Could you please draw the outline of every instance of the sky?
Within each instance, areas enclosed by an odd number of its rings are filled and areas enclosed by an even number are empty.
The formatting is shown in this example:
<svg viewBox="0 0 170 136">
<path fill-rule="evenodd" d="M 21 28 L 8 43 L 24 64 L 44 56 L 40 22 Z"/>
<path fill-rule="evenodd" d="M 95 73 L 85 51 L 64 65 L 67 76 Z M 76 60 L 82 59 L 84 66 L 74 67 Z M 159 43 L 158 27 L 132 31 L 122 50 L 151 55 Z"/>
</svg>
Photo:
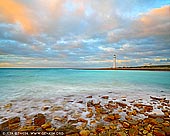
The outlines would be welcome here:
<svg viewBox="0 0 170 136">
<path fill-rule="evenodd" d="M 0 67 L 77 67 L 113 67 L 113 55 L 116 55 L 117 62 L 117 66 L 121 67 L 124 66 L 159 65 L 170 65 L 170 0 L 88 0 L 11 0 L 0 0 Z"/>
</svg>

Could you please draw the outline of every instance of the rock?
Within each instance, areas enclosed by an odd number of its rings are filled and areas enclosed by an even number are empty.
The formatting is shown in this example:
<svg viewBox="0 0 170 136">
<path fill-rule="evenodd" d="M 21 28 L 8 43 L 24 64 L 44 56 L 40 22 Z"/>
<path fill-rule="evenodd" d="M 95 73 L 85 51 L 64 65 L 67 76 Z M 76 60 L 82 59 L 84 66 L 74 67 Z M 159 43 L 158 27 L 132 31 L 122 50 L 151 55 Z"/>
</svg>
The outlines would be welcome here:
<svg viewBox="0 0 170 136">
<path fill-rule="evenodd" d="M 45 129 L 50 128 L 51 128 L 51 122 L 46 122 L 45 124 L 41 125 L 41 128 Z"/>
<path fill-rule="evenodd" d="M 163 123 L 164 121 L 165 120 L 159 117 L 158 116 L 155 120 L 158 122 L 156 123 Z"/>
<path fill-rule="evenodd" d="M 87 98 L 92 98 L 91 94 L 90 96 L 85 97 Z"/>
<path fill-rule="evenodd" d="M 88 118 L 91 118 L 93 115 L 93 113 L 91 112 L 85 116 Z"/>
<path fill-rule="evenodd" d="M 79 100 L 81 101 L 77 101 L 77 103 L 81 103 L 82 105 L 83 101 L 84 100 Z"/>
<path fill-rule="evenodd" d="M 50 132 L 55 131 L 55 128 L 47 128 L 46 131 Z"/>
<path fill-rule="evenodd" d="M 147 130 L 143 130 L 143 134 L 145 135 L 149 132 Z"/>
<path fill-rule="evenodd" d="M 129 128 L 130 126 L 131 125 L 127 122 L 123 122 L 123 124 L 122 124 L 124 128 Z"/>
<path fill-rule="evenodd" d="M 114 115 L 109 115 L 107 116 L 103 119 L 103 120 L 107 122 L 113 121 L 115 119 Z"/>
<path fill-rule="evenodd" d="M 73 120 L 71 119 L 67 121 L 69 122 L 67 123 L 71 124 L 78 123 L 78 120 Z"/>
<path fill-rule="evenodd" d="M 117 112 L 115 115 L 114 113 L 114 118 L 116 119 L 120 119 L 121 118 L 121 114 L 120 116 Z"/>
<path fill-rule="evenodd" d="M 145 105 L 144 107 L 144 111 L 147 112 L 151 112 L 153 110 L 153 106 L 149 105 Z"/>
<path fill-rule="evenodd" d="M 92 107 L 93 105 L 93 100 L 91 100 L 87 102 L 87 107 Z"/>
<path fill-rule="evenodd" d="M 9 109 L 12 107 L 12 103 L 7 103 L 9 104 L 4 105 L 4 108 Z"/>
<path fill-rule="evenodd" d="M 61 121 L 63 120 L 63 118 L 58 116 L 56 116 L 55 115 L 54 120 Z"/>
<path fill-rule="evenodd" d="M 161 97 L 157 98 L 159 97 L 154 97 L 150 96 L 151 99 L 160 101 L 161 100 L 166 100 L 166 98 L 159 98 Z"/>
<path fill-rule="evenodd" d="M 138 132 L 138 130 L 133 128 L 130 128 L 129 131 L 129 136 L 137 136 Z"/>
<path fill-rule="evenodd" d="M 168 121 L 163 122 L 165 123 L 161 123 L 166 127 L 170 126 L 170 122 Z"/>
<path fill-rule="evenodd" d="M 88 130 L 81 130 L 79 134 L 82 136 L 89 136 L 90 135 L 90 131 Z"/>
<path fill-rule="evenodd" d="M 116 102 L 118 105 L 124 108 L 128 105 L 127 104 L 119 102 Z"/>
<path fill-rule="evenodd" d="M 44 123 L 45 125 L 46 117 L 42 114 L 40 113 L 36 115 L 34 119 L 34 125 L 39 126 L 43 125 Z"/>
<path fill-rule="evenodd" d="M 124 132 L 119 132 L 118 131 L 117 136 L 126 136 L 128 135 Z"/>
<path fill-rule="evenodd" d="M 88 121 L 82 118 L 80 118 L 79 117 L 78 122 L 83 122 L 87 123 Z"/>
<path fill-rule="evenodd" d="M 110 97 L 108 96 L 103 96 L 100 98 L 107 99 Z"/>
<path fill-rule="evenodd" d="M 40 109 L 43 111 L 45 111 L 49 109 L 51 107 L 47 106 L 44 106 Z"/>
<path fill-rule="evenodd" d="M 164 127 L 163 130 L 166 134 L 168 136 L 170 135 L 170 127 Z"/>
<path fill-rule="evenodd" d="M 28 119 L 28 121 L 27 119 L 25 123 L 26 125 L 27 126 L 31 126 L 33 124 L 32 119 Z"/>
<path fill-rule="evenodd" d="M 39 127 L 36 126 L 23 126 L 17 130 L 20 132 L 21 130 L 21 132 L 25 132 L 30 131 L 28 132 L 32 131 L 36 131 L 34 130 Z"/>
<path fill-rule="evenodd" d="M 153 133 L 154 133 L 155 136 L 166 136 L 164 131 L 163 131 L 159 129 L 155 129 Z"/>
<path fill-rule="evenodd" d="M 8 121 L 5 121 L 1 123 L 0 126 L 0 131 L 4 130 L 7 126 L 8 128 L 8 123 L 9 125 Z"/>
<path fill-rule="evenodd" d="M 8 120 L 9 124 L 19 123 L 20 121 L 20 117 L 13 117 L 15 118 L 11 118 Z"/>
<path fill-rule="evenodd" d="M 147 136 L 153 136 L 153 134 L 152 133 L 148 133 Z"/>
<path fill-rule="evenodd" d="M 20 123 L 17 123 L 13 124 L 9 124 L 9 126 L 8 126 L 11 131 L 12 131 L 20 127 Z"/>
</svg>

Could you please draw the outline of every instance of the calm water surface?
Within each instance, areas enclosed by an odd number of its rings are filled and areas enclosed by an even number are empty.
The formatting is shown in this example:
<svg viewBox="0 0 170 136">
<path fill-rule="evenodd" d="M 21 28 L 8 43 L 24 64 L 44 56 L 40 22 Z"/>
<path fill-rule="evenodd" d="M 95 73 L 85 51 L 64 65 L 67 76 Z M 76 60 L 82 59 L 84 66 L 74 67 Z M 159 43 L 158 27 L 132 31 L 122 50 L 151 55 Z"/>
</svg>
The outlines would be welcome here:
<svg viewBox="0 0 170 136">
<path fill-rule="evenodd" d="M 62 96 L 84 94 L 91 94 L 104 93 L 112 91 L 115 93 L 120 94 L 118 93 L 133 95 L 140 93 L 145 94 L 149 93 L 159 95 L 161 94 L 170 97 L 170 72 L 156 71 L 123 71 L 119 70 L 115 71 L 95 70 L 86 70 L 66 69 L 44 68 L 34 68 L 30 69 L 26 68 L 19 69 L 11 68 L 7 68 L 5 69 L 0 69 L 0 101 L 25 98 L 25 97 L 36 98 L 50 98 L 58 96 Z"/>
</svg>

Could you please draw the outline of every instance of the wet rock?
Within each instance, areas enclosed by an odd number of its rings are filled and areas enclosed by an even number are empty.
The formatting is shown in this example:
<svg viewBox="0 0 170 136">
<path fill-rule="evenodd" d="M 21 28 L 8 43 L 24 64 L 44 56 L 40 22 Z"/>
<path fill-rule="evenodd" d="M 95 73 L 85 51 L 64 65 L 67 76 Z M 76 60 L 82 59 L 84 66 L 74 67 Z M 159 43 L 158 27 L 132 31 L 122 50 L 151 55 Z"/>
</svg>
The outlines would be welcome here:
<svg viewBox="0 0 170 136">
<path fill-rule="evenodd" d="M 124 108 L 128 105 L 127 104 L 119 102 L 116 102 L 119 106 Z"/>
<path fill-rule="evenodd" d="M 166 100 L 166 98 L 156 97 L 154 97 L 150 96 L 151 99 L 160 101 L 161 100 Z"/>
<path fill-rule="evenodd" d="M 54 120 L 61 121 L 63 120 L 63 118 L 58 116 L 56 116 L 55 115 Z"/>
<path fill-rule="evenodd" d="M 54 106 L 49 110 L 52 111 L 57 111 L 65 109 L 61 106 Z"/>
<path fill-rule="evenodd" d="M 108 96 L 103 96 L 100 98 L 104 99 L 108 99 L 110 97 Z"/>
<path fill-rule="evenodd" d="M 147 136 L 153 136 L 153 134 L 152 133 L 148 133 Z"/>
<path fill-rule="evenodd" d="M 163 130 L 166 134 L 168 136 L 170 135 L 170 127 L 164 127 Z"/>
<path fill-rule="evenodd" d="M 128 135 L 124 132 L 119 132 L 118 131 L 117 136 L 126 136 Z"/>
<path fill-rule="evenodd" d="M 143 134 L 145 135 L 149 132 L 147 130 L 143 130 Z"/>
<path fill-rule="evenodd" d="M 124 128 L 129 128 L 130 126 L 131 125 L 127 122 L 123 122 L 123 124 L 122 124 Z"/>
<path fill-rule="evenodd" d="M 46 128 L 45 130 L 49 132 L 51 132 L 55 131 L 55 128 Z"/>
<path fill-rule="evenodd" d="M 4 130 L 7 126 L 8 128 L 8 123 L 9 125 L 8 121 L 5 121 L 1 123 L 0 126 L 0 131 Z"/>
<path fill-rule="evenodd" d="M 113 121 L 115 119 L 114 115 L 107 115 L 103 120 L 107 122 Z"/>
<path fill-rule="evenodd" d="M 71 119 L 67 121 L 69 122 L 67 123 L 71 124 L 78 123 L 78 120 L 73 120 Z"/>
<path fill-rule="evenodd" d="M 40 113 L 36 115 L 34 119 L 34 125 L 39 126 L 43 125 L 44 123 L 45 125 L 46 117 L 42 114 Z"/>
<path fill-rule="evenodd" d="M 87 107 L 92 107 L 93 105 L 93 100 L 91 100 L 87 102 Z"/>
<path fill-rule="evenodd" d="M 165 123 L 161 123 L 166 127 L 170 126 L 170 122 L 168 121 L 163 122 Z"/>
<path fill-rule="evenodd" d="M 155 129 L 153 133 L 154 133 L 155 136 L 166 136 L 164 131 L 163 131 L 159 129 Z"/>
<path fill-rule="evenodd" d="M 93 115 L 93 113 L 91 112 L 85 116 L 88 118 L 91 118 Z"/>
<path fill-rule="evenodd" d="M 11 131 L 15 130 L 20 127 L 20 123 L 16 123 L 12 124 L 8 124 L 10 125 L 8 126 Z"/>
<path fill-rule="evenodd" d="M 28 119 L 27 121 L 26 119 L 25 125 L 27 126 L 31 126 L 33 124 L 32 119 Z"/>
<path fill-rule="evenodd" d="M 41 128 L 45 129 L 50 128 L 51 128 L 51 122 L 46 122 L 45 124 L 41 125 Z"/>
<path fill-rule="evenodd" d="M 121 117 L 121 115 L 117 113 L 115 114 L 114 115 L 115 120 L 116 119 L 120 119 Z"/>
<path fill-rule="evenodd" d="M 82 118 L 80 118 L 79 117 L 78 122 L 83 122 L 87 123 L 88 121 Z"/>
<path fill-rule="evenodd" d="M 43 111 L 45 111 L 49 109 L 51 107 L 47 106 L 44 106 L 40 109 Z"/>
<path fill-rule="evenodd" d="M 29 132 L 31 131 L 35 131 L 35 129 L 39 128 L 36 126 L 23 126 L 19 128 L 18 131 L 24 132 L 28 132 L 27 131 Z"/>
<path fill-rule="evenodd" d="M 84 100 L 79 100 L 81 101 L 77 101 L 77 103 L 81 103 L 82 105 L 83 101 Z"/>
<path fill-rule="evenodd" d="M 12 103 L 7 103 L 9 104 L 4 105 L 4 108 L 9 109 L 12 107 Z"/>
<path fill-rule="evenodd" d="M 137 136 L 138 132 L 138 130 L 134 128 L 130 128 L 129 131 L 129 136 Z"/>
<path fill-rule="evenodd" d="M 90 135 L 90 131 L 88 130 L 81 130 L 79 134 L 82 136 L 89 136 Z"/>
<path fill-rule="evenodd" d="M 20 121 L 20 117 L 13 117 L 15 118 L 11 118 L 8 120 L 9 124 L 19 123 Z"/>
<path fill-rule="evenodd" d="M 85 97 L 87 98 L 92 98 L 91 94 L 90 96 Z"/>
<path fill-rule="evenodd" d="M 144 107 L 144 111 L 147 112 L 151 112 L 153 110 L 153 106 L 149 105 L 145 105 Z"/>
<path fill-rule="evenodd" d="M 164 119 L 159 117 L 158 116 L 155 120 L 158 122 L 156 123 L 163 123 L 164 121 Z"/>
<path fill-rule="evenodd" d="M 57 129 L 57 131 L 64 132 L 65 132 L 66 135 L 69 135 L 78 133 L 79 131 L 80 130 L 76 129 L 76 127 L 69 124 L 62 126 L 61 127 Z"/>
</svg>

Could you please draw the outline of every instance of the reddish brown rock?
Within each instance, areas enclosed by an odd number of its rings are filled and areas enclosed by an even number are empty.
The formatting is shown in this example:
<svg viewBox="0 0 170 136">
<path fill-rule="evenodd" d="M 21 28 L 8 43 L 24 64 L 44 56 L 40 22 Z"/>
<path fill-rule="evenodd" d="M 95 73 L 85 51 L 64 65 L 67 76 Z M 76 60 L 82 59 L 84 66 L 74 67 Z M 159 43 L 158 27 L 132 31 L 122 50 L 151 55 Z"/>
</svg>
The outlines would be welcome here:
<svg viewBox="0 0 170 136">
<path fill-rule="evenodd" d="M 9 124 L 19 123 L 20 121 L 20 117 L 13 117 L 15 118 L 11 118 L 8 120 Z"/>
<path fill-rule="evenodd" d="M 129 128 L 130 126 L 131 125 L 127 122 L 123 122 L 123 124 L 122 124 L 124 128 Z"/>
<path fill-rule="evenodd" d="M 42 114 L 40 113 L 36 115 L 34 119 L 34 125 L 39 126 L 43 125 L 44 123 L 45 125 L 46 117 Z"/>
<path fill-rule="evenodd" d="M 113 121 L 115 119 L 114 115 L 109 115 L 107 116 L 103 119 L 103 120 L 107 122 Z"/>
<path fill-rule="evenodd" d="M 163 127 L 163 131 L 167 134 L 165 135 L 170 136 L 170 127 L 166 127 L 164 129 Z"/>
<path fill-rule="evenodd" d="M 85 116 L 88 118 L 91 118 L 93 116 L 93 112 L 91 112 Z"/>
<path fill-rule="evenodd" d="M 127 104 L 119 102 L 116 102 L 119 106 L 124 108 L 128 105 Z"/>
<path fill-rule="evenodd" d="M 150 96 L 151 99 L 160 101 L 161 100 L 166 100 L 166 98 L 164 98 L 154 97 Z"/>
<path fill-rule="evenodd" d="M 100 98 L 107 99 L 110 97 L 108 96 L 103 96 Z"/>
<path fill-rule="evenodd" d="M 149 105 L 145 105 L 144 107 L 144 111 L 147 112 L 151 112 L 153 110 L 153 106 Z"/>
<path fill-rule="evenodd" d="M 8 124 L 10 125 L 8 126 L 11 131 L 15 130 L 20 127 L 20 123 L 16 123 L 12 124 Z"/>
<path fill-rule="evenodd" d="M 87 98 L 92 98 L 91 94 L 90 96 L 85 97 Z"/>
<path fill-rule="evenodd" d="M 8 121 L 5 121 L 1 123 L 0 126 L 0 131 L 4 130 L 7 126 L 8 128 L 8 123 L 9 125 Z"/>
<path fill-rule="evenodd" d="M 153 132 L 155 136 L 166 136 L 164 131 L 163 131 L 159 129 L 155 129 L 157 130 L 153 130 L 155 131 Z"/>
<path fill-rule="evenodd" d="M 114 115 L 115 120 L 116 119 L 120 119 L 121 117 L 121 115 L 117 113 L 115 114 Z"/>
</svg>

